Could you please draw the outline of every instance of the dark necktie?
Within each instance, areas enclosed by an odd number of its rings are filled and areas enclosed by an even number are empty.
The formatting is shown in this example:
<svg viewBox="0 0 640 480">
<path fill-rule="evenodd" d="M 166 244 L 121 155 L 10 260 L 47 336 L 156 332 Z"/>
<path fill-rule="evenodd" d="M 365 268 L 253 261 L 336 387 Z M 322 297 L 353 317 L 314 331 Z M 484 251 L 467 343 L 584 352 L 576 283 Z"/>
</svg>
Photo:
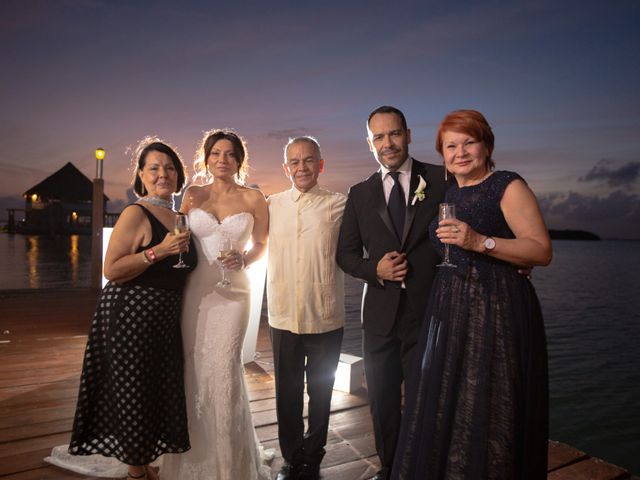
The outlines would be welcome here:
<svg viewBox="0 0 640 480">
<path fill-rule="evenodd" d="M 389 172 L 389 174 L 395 182 L 391 190 L 388 202 L 388 209 L 399 240 L 402 241 L 406 210 L 405 197 L 399 179 L 400 172 Z"/>
</svg>

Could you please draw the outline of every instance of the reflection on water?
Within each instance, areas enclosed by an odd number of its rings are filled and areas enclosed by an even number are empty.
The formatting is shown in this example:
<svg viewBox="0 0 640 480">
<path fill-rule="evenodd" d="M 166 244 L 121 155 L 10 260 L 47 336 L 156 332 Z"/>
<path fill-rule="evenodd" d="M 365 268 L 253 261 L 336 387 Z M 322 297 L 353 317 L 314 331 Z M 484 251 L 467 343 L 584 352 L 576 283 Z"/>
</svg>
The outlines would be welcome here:
<svg viewBox="0 0 640 480">
<path fill-rule="evenodd" d="M 39 278 L 38 271 L 38 258 L 39 254 L 38 241 L 38 236 L 35 235 L 27 237 L 29 247 L 28 248 L 27 254 L 29 265 L 29 284 L 30 288 L 40 288 Z"/>
<path fill-rule="evenodd" d="M 59 287 L 90 287 L 91 237 L 78 235 L 53 237 L 33 235 L 16 235 L 0 234 L 0 289 L 50 288 Z"/>
<path fill-rule="evenodd" d="M 70 258 L 72 278 L 72 283 L 77 283 L 78 277 L 79 253 L 79 235 L 70 235 Z"/>
</svg>

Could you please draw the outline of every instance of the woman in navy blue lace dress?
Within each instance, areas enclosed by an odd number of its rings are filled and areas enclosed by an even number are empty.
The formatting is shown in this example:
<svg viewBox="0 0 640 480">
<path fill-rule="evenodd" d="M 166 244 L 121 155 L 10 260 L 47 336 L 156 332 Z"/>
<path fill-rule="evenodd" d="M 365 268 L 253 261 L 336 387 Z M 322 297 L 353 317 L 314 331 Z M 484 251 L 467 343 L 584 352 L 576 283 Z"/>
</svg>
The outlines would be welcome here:
<svg viewBox="0 0 640 480">
<path fill-rule="evenodd" d="M 460 109 L 447 115 L 440 126 L 435 147 L 443 157 L 446 169 L 457 181 L 446 194 L 445 202 L 455 204 L 457 219 L 434 221 L 431 226 L 431 239 L 442 253 L 444 244 L 450 244 L 452 268 L 441 267 L 433 286 L 425 323 L 417 351 L 415 374 L 408 384 L 406 407 L 392 478 L 404 479 L 546 479 L 548 419 L 548 392 L 546 342 L 541 311 L 533 286 L 527 277 L 518 273 L 518 266 L 547 265 L 551 259 L 551 242 L 534 194 L 520 176 L 513 172 L 495 171 L 492 156 L 494 138 L 490 126 L 480 112 Z"/>
</svg>

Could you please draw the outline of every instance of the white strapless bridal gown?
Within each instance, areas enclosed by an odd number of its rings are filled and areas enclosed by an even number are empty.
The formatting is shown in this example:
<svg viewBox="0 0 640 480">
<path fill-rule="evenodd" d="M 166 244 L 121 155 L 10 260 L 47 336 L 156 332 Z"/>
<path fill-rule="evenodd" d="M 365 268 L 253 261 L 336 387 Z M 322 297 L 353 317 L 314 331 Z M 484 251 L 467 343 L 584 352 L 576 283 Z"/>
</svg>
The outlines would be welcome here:
<svg viewBox="0 0 640 480">
<path fill-rule="evenodd" d="M 232 286 L 220 288 L 215 285 L 222 277 L 222 271 L 217 259 L 221 239 L 227 237 L 233 241 L 235 249 L 242 251 L 249 239 L 253 226 L 253 216 L 246 212 L 227 216 L 221 223 L 212 215 L 197 207 L 189 212 L 190 228 L 195 237 L 198 256 L 198 266 L 191 274 L 185 290 L 182 314 L 182 328 L 185 362 L 185 385 L 191 450 L 183 454 L 165 455 L 160 473 L 162 480 L 240 480 L 270 479 L 270 469 L 258 444 L 250 412 L 241 356 L 243 342 L 249 319 L 249 280 L 245 271 L 226 272 Z"/>
</svg>

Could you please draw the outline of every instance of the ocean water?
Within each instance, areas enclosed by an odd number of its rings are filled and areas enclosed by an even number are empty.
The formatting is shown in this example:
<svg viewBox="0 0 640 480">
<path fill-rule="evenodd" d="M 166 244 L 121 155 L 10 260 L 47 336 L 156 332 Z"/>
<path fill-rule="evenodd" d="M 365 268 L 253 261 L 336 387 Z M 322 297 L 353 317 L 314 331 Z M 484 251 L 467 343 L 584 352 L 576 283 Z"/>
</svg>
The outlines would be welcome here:
<svg viewBox="0 0 640 480">
<path fill-rule="evenodd" d="M 637 475 L 640 471 L 640 242 L 622 241 L 582 242 L 578 241 L 554 241 L 554 260 L 549 267 L 534 269 L 534 283 L 544 312 L 549 354 L 550 396 L 550 437 L 566 442 L 588 453 L 624 467 Z"/>
<path fill-rule="evenodd" d="M 0 290 L 13 289 L 29 289 L 67 287 L 89 287 L 91 283 L 91 237 L 84 235 L 60 236 L 54 237 L 35 235 L 12 235 L 0 232 Z"/>
<path fill-rule="evenodd" d="M 533 279 L 544 312 L 549 352 L 550 394 L 550 437 L 574 446 L 591 455 L 621 466 L 636 474 L 640 473 L 640 321 L 640 241 L 604 241 L 598 242 L 554 241 L 554 259 L 549 267 L 534 269 Z M 90 236 L 50 237 L 0 234 L 0 290 L 63 287 L 68 286 L 81 287 L 90 285 Z M 349 278 L 346 284 L 347 320 L 352 332 L 357 332 L 360 311 L 361 283 Z"/>
</svg>

